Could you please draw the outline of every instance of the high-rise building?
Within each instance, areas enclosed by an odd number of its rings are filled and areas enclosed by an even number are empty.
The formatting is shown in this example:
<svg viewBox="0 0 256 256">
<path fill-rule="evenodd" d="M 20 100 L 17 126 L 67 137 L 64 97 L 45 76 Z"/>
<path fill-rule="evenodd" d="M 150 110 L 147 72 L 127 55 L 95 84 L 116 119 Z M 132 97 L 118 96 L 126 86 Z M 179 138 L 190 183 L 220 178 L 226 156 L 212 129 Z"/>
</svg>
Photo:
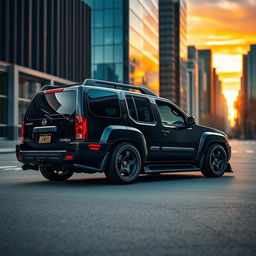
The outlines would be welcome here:
<svg viewBox="0 0 256 256">
<path fill-rule="evenodd" d="M 206 93 L 204 98 L 203 99 L 203 103 L 204 115 L 208 115 L 211 114 L 212 109 L 213 97 L 213 75 L 212 58 L 212 54 L 211 50 L 207 49 L 208 50 L 198 50 L 199 58 L 203 60 L 204 69 L 206 76 Z"/>
<path fill-rule="evenodd" d="M 186 111 L 187 107 L 186 91 L 187 89 L 187 51 L 186 28 L 186 15 L 187 13 L 185 0 L 159 0 L 159 35 L 160 57 L 160 95 L 173 101 L 180 106 Z"/>
<path fill-rule="evenodd" d="M 91 21 L 90 14 L 90 7 L 81 0 L 66 1 L 34 0 L 1 0 L 0 3 L 0 105 L 0 138 L 17 139 L 18 131 L 25 112 L 28 105 L 35 92 L 39 90 L 43 84 L 68 84 L 76 82 L 81 82 L 85 78 L 90 76 L 91 65 L 90 64 L 91 45 L 90 32 Z"/>
<path fill-rule="evenodd" d="M 211 117 L 213 122 L 213 126 L 217 128 L 222 130 L 226 130 L 229 128 L 227 116 L 228 116 L 228 111 L 226 99 L 223 93 L 222 83 L 221 82 L 216 72 L 216 70 L 214 67 L 213 72 L 213 92 L 212 90 L 213 97 L 212 108 Z"/>
<path fill-rule="evenodd" d="M 92 10 L 92 50 L 93 54 L 92 61 L 92 74 L 93 78 L 134 84 L 144 86 L 157 93 L 159 92 L 159 72 L 158 19 L 158 0 L 83 0 L 91 6 Z"/>
<path fill-rule="evenodd" d="M 236 103 L 236 107 L 238 111 L 238 116 L 236 122 L 236 129 L 234 129 L 236 134 L 237 135 L 247 139 L 256 138 L 256 114 L 255 110 L 256 106 L 256 45 L 250 45 L 250 50 L 247 55 L 243 55 L 243 68 L 241 82 L 241 87 L 238 99 Z"/>
<path fill-rule="evenodd" d="M 188 59 L 187 68 L 188 76 L 187 97 L 187 112 L 189 116 L 193 116 L 194 117 L 196 122 L 198 123 L 199 121 L 199 70 L 198 53 L 195 47 L 193 46 L 188 46 Z"/>
<path fill-rule="evenodd" d="M 199 58 L 198 60 L 199 64 L 199 68 L 198 66 L 199 72 L 198 82 L 199 84 L 199 120 L 201 120 L 203 119 L 206 112 L 204 101 L 206 99 L 207 83 L 207 78 L 205 69 L 204 60 Z"/>
<path fill-rule="evenodd" d="M 250 45 L 250 51 L 248 52 L 247 67 L 247 97 L 249 98 L 256 99 L 256 45 Z"/>
</svg>

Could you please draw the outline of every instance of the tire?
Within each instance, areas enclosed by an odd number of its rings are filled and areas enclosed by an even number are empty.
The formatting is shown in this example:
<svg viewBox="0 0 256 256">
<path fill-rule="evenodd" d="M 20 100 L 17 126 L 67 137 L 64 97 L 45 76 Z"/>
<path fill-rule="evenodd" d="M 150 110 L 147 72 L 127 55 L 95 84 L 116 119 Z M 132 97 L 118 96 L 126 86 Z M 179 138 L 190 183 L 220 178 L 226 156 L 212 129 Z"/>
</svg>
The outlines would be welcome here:
<svg viewBox="0 0 256 256">
<path fill-rule="evenodd" d="M 221 177 L 224 173 L 227 167 L 227 154 L 224 148 L 219 144 L 214 144 L 210 146 L 209 147 L 205 155 L 203 167 L 202 171 L 201 171 L 204 176 L 209 177 Z"/>
<path fill-rule="evenodd" d="M 118 184 L 129 184 L 135 181 L 138 177 L 140 173 L 141 169 L 141 156 L 137 148 L 133 145 L 129 143 L 119 143 L 113 150 L 111 154 L 107 165 L 105 170 L 105 174 L 108 180 L 113 183 Z"/>
<path fill-rule="evenodd" d="M 73 175 L 74 171 L 67 169 L 58 169 L 44 166 L 40 166 L 40 171 L 45 178 L 51 181 L 64 181 L 68 179 Z"/>
</svg>

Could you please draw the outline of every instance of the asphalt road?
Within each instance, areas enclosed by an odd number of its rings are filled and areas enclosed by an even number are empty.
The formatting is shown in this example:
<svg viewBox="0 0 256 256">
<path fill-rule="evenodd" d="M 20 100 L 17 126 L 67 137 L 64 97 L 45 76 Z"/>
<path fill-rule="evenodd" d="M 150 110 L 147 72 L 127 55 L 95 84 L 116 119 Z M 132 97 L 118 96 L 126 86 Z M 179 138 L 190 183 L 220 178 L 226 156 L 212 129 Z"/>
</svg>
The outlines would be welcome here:
<svg viewBox="0 0 256 256">
<path fill-rule="evenodd" d="M 256 141 L 231 141 L 233 153 L 231 163 L 234 170 L 233 174 L 226 174 L 221 178 L 204 178 L 200 173 L 174 174 L 155 176 L 141 176 L 139 181 L 131 185 L 120 186 L 107 184 L 104 175 L 95 175 L 75 174 L 69 182 L 55 183 L 47 181 L 36 171 L 22 171 L 13 154 L 0 154 L 0 255 L 7 255 L 158 255 L 256 255 Z"/>
</svg>

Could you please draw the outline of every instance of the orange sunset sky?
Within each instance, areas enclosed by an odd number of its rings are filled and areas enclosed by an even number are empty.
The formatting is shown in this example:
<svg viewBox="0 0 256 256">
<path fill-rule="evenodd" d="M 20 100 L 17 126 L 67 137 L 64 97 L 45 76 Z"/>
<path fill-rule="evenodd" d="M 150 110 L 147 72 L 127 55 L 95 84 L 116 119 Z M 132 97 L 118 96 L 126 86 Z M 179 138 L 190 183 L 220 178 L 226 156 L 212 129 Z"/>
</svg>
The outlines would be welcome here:
<svg viewBox="0 0 256 256">
<path fill-rule="evenodd" d="M 237 96 L 240 88 L 240 80 L 242 69 L 242 54 L 246 54 L 249 49 L 249 44 L 256 44 L 256 0 L 188 0 L 188 45 L 194 45 L 199 49 L 212 49 L 213 55 L 213 66 L 216 67 L 218 75 L 222 81 L 224 94 L 226 97 L 229 109 L 229 116 L 232 126 L 234 123 L 235 111 L 233 107 L 233 103 Z"/>
</svg>

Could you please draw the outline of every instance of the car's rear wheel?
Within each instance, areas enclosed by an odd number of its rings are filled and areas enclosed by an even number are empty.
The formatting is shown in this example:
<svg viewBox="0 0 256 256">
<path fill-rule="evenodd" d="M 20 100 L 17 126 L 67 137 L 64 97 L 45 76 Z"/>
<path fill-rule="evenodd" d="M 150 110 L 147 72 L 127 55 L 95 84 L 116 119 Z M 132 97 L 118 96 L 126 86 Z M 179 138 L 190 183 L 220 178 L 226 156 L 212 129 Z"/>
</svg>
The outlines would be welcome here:
<svg viewBox="0 0 256 256">
<path fill-rule="evenodd" d="M 225 150 L 221 145 L 217 144 L 214 144 L 210 146 L 207 151 L 204 159 L 204 163 L 202 171 L 202 174 L 207 177 L 221 177 L 224 173 L 227 167 L 227 154 Z"/>
<path fill-rule="evenodd" d="M 105 172 L 106 177 L 112 182 L 118 184 L 127 184 L 131 183 L 137 179 L 140 173 L 141 167 L 141 156 L 137 148 L 133 145 L 129 143 L 120 143 L 115 147 L 110 156 L 110 158 L 106 167 Z"/>
<path fill-rule="evenodd" d="M 40 170 L 43 176 L 47 179 L 51 181 L 64 181 L 71 177 L 73 175 L 74 171 L 70 170 L 71 169 L 58 168 L 44 166 L 40 166 Z"/>
</svg>

